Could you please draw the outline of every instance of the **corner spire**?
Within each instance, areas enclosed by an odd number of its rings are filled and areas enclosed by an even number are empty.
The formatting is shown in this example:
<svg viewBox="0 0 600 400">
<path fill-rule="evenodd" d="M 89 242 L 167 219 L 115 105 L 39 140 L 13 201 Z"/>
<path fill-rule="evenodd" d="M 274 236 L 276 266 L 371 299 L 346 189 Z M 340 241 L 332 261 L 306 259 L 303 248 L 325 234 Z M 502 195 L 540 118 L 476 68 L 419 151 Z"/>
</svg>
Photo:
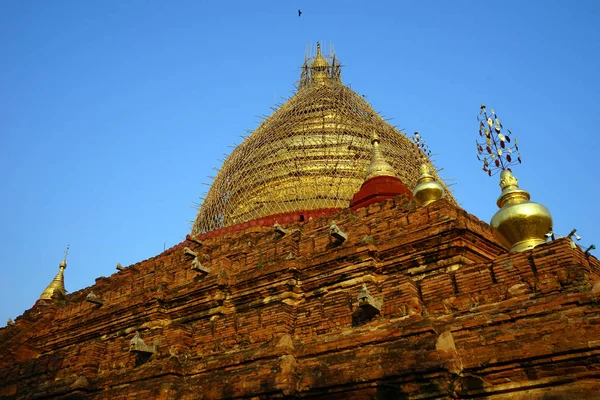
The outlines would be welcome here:
<svg viewBox="0 0 600 400">
<path fill-rule="evenodd" d="M 354 210 L 395 197 L 401 194 L 406 194 L 412 197 L 412 192 L 405 186 L 397 175 L 394 169 L 385 159 L 379 147 L 379 139 L 376 133 L 374 134 L 371 141 L 372 143 L 371 162 L 366 172 L 365 179 L 359 191 L 355 193 L 350 203 L 350 207 Z"/>
<path fill-rule="evenodd" d="M 415 198 L 420 205 L 425 206 L 438 200 L 445 197 L 445 188 L 438 182 L 437 182 L 431 172 L 429 165 L 429 157 L 431 156 L 431 152 L 424 139 L 420 136 L 419 132 L 414 132 L 412 140 L 415 146 L 414 149 L 415 157 L 421 162 L 420 169 L 420 175 L 417 181 L 417 184 L 413 190 L 413 194 Z"/>
<path fill-rule="evenodd" d="M 483 162 L 483 171 L 492 176 L 500 169 L 500 186 L 502 191 L 497 201 L 499 209 L 493 216 L 490 222 L 493 235 L 498 241 L 513 252 L 520 252 L 531 249 L 546 242 L 547 238 L 546 234 L 551 230 L 553 223 L 551 213 L 544 205 L 530 201 L 530 193 L 518 187 L 518 180 L 514 176 L 510 167 L 522 162 L 517 140 L 509 129 L 505 129 L 493 109 L 488 113 L 486 106 L 481 104 L 478 118 L 481 141 L 476 142 L 478 155 L 478 159 Z"/>
<path fill-rule="evenodd" d="M 51 282 L 41 294 L 38 300 L 47 300 L 51 301 L 54 297 L 64 298 L 66 295 L 66 291 L 64 285 L 64 271 L 67 266 L 67 257 L 69 248 L 68 244 L 63 260 L 59 263 L 59 270 L 57 274 Z"/>
<path fill-rule="evenodd" d="M 385 159 L 383 155 L 379 146 L 380 141 L 378 135 L 374 133 L 371 142 L 372 143 L 371 160 L 370 164 L 366 172 L 365 180 L 380 176 L 385 176 L 398 177 L 394 169 Z"/>
</svg>

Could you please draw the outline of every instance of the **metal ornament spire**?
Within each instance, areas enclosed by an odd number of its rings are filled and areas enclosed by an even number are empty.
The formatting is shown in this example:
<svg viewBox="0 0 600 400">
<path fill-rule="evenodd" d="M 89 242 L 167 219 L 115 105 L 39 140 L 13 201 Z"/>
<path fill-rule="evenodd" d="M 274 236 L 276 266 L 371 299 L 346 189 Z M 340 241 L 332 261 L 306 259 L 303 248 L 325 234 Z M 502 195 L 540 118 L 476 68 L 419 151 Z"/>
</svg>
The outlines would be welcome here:
<svg viewBox="0 0 600 400">
<path fill-rule="evenodd" d="M 510 129 L 505 129 L 493 108 L 488 115 L 486 106 L 482 104 L 478 118 L 479 124 L 479 135 L 483 141 L 482 142 L 476 141 L 477 150 L 478 154 L 477 157 L 483 164 L 483 171 L 490 176 L 502 170 L 510 170 L 511 166 L 519 164 L 523 161 L 519 152 L 518 141 L 513 135 Z"/>
</svg>

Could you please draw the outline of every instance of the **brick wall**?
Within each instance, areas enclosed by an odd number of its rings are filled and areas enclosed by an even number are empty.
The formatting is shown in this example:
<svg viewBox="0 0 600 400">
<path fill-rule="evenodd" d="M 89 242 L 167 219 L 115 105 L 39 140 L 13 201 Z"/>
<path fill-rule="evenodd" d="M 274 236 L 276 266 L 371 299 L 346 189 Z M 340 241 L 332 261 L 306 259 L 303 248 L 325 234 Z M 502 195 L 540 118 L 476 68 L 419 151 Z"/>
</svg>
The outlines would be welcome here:
<svg viewBox="0 0 600 400">
<path fill-rule="evenodd" d="M 95 398 L 100 399 L 153 398 L 161 399 L 310 397 L 323 398 L 408 398 L 439 397 L 542 398 L 549 393 L 594 393 L 598 388 L 597 362 L 600 351 L 598 289 L 593 286 L 599 277 L 600 263 L 563 238 L 522 253 L 509 253 L 494 240 L 487 225 L 444 200 L 419 208 L 406 195 L 354 211 L 344 210 L 328 216 L 285 225 L 285 236 L 263 225 L 201 238 L 202 243 L 189 239 L 157 256 L 133 265 L 106 278 L 98 278 L 95 285 L 68 295 L 66 301 L 36 306 L 0 332 L 0 398 Z M 360 318 L 357 297 L 363 285 L 381 305 L 379 314 Z M 128 351 L 135 331 L 156 350 L 153 354 L 138 354 Z M 328 234 L 333 220 L 349 237 L 342 243 Z M 193 258 L 187 247 L 209 271 L 207 275 L 191 269 Z M 105 302 L 100 306 L 84 300 L 91 291 Z"/>
</svg>

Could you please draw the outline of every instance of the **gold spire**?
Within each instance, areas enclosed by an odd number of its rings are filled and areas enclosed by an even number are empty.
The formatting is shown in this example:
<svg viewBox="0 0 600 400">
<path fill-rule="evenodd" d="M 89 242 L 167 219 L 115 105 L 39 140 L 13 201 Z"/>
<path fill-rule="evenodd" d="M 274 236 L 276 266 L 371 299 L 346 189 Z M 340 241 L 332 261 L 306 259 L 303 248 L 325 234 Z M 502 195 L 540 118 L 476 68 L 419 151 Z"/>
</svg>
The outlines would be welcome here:
<svg viewBox="0 0 600 400">
<path fill-rule="evenodd" d="M 39 300 L 52 300 L 55 296 L 64 297 L 66 296 L 66 291 L 64 285 L 64 271 L 67 266 L 66 258 L 67 258 L 69 247 L 68 245 L 63 259 L 59 265 L 59 271 L 52 281 L 40 295 Z"/>
<path fill-rule="evenodd" d="M 442 185 L 436 181 L 430 173 L 429 165 L 425 164 L 421 164 L 420 169 L 421 174 L 413 191 L 413 195 L 421 205 L 425 206 L 444 197 L 445 195 L 445 191 Z"/>
<path fill-rule="evenodd" d="M 312 74 L 313 82 L 317 83 L 322 84 L 326 83 L 328 79 L 328 70 L 330 67 L 330 65 L 322 55 L 321 52 L 321 48 L 320 43 L 317 43 L 317 53 L 311 65 Z"/>
<path fill-rule="evenodd" d="M 371 144 L 372 142 L 371 160 L 370 164 L 366 172 L 365 180 L 380 176 L 388 176 L 397 177 L 397 175 L 393 168 L 385 159 L 379 147 L 379 139 L 378 135 L 374 132 L 372 139 Z"/>
<path fill-rule="evenodd" d="M 330 66 L 329 64 L 322 55 L 321 51 L 321 47 L 320 43 L 317 43 L 317 53 L 311 65 L 311 68 L 325 68 Z"/>
<path fill-rule="evenodd" d="M 513 252 L 520 252 L 529 249 L 546 242 L 545 234 L 552 228 L 552 218 L 548 209 L 543 205 L 529 201 L 530 197 L 528 192 L 519 188 L 517 178 L 515 178 L 510 170 L 506 169 L 501 172 L 500 179 L 500 185 L 502 192 L 496 203 L 500 209 L 492 218 L 490 223 L 494 237 Z"/>
</svg>

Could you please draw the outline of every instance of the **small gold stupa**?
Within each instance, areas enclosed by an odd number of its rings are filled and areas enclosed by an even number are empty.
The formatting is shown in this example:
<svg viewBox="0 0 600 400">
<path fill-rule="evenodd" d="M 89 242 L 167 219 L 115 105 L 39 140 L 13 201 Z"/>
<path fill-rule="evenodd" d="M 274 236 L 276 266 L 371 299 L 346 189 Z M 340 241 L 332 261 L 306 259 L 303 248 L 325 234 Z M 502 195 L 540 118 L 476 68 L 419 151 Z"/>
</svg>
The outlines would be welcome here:
<svg viewBox="0 0 600 400">
<path fill-rule="evenodd" d="M 426 206 L 444 197 L 445 197 L 445 191 L 443 186 L 435 180 L 434 176 L 430 172 L 429 166 L 426 164 L 421 164 L 420 168 L 421 174 L 417 182 L 417 186 L 413 189 L 413 194 L 416 199 L 421 205 Z"/>
<path fill-rule="evenodd" d="M 485 105 L 482 104 L 479 119 L 479 134 L 485 142 L 477 142 L 478 159 L 483 162 L 483 170 L 491 177 L 495 169 L 501 169 L 500 184 L 502 192 L 497 201 L 500 210 L 495 213 L 490 223 L 494 237 L 512 252 L 519 252 L 530 249 L 547 241 L 546 234 L 552 229 L 552 218 L 548 209 L 543 205 L 529 201 L 530 197 L 529 193 L 518 186 L 518 181 L 513 175 L 509 167 L 517 163 L 521 163 L 521 156 L 518 152 L 518 143 L 516 138 L 511 138 L 512 132 L 507 129 L 507 133 L 503 133 L 503 126 L 494 110 L 488 115 Z"/>
<path fill-rule="evenodd" d="M 494 214 L 490 223 L 495 238 L 512 251 L 517 252 L 527 250 L 546 242 L 546 235 L 552 227 L 552 218 L 548 209 L 541 204 L 529 201 L 530 197 L 528 192 L 518 187 L 518 181 L 509 170 L 502 170 L 500 177 L 500 185 L 502 192 L 497 201 L 500 210 Z"/>
<path fill-rule="evenodd" d="M 66 259 L 68 254 L 68 246 L 64 257 L 64 258 L 59 265 L 59 270 L 55 277 L 45 289 L 40 296 L 38 300 L 51 300 L 55 298 L 62 298 L 66 297 L 66 292 L 64 284 L 64 271 L 67 267 L 67 263 Z"/>
<path fill-rule="evenodd" d="M 413 190 L 413 195 L 419 204 L 423 206 L 426 206 L 444 197 L 446 192 L 443 185 L 436 181 L 435 177 L 431 172 L 429 159 L 431 153 L 424 139 L 419 135 L 419 131 L 413 134 L 412 140 L 415 146 L 415 158 L 420 159 L 421 160 L 420 171 L 420 175 L 417 181 L 417 184 Z"/>
<path fill-rule="evenodd" d="M 371 141 L 372 145 L 371 161 L 365 175 L 365 181 L 375 177 L 381 176 L 385 176 L 398 177 L 394 169 L 385 159 L 381 152 L 380 146 L 380 142 L 379 138 L 375 132 Z"/>
</svg>

